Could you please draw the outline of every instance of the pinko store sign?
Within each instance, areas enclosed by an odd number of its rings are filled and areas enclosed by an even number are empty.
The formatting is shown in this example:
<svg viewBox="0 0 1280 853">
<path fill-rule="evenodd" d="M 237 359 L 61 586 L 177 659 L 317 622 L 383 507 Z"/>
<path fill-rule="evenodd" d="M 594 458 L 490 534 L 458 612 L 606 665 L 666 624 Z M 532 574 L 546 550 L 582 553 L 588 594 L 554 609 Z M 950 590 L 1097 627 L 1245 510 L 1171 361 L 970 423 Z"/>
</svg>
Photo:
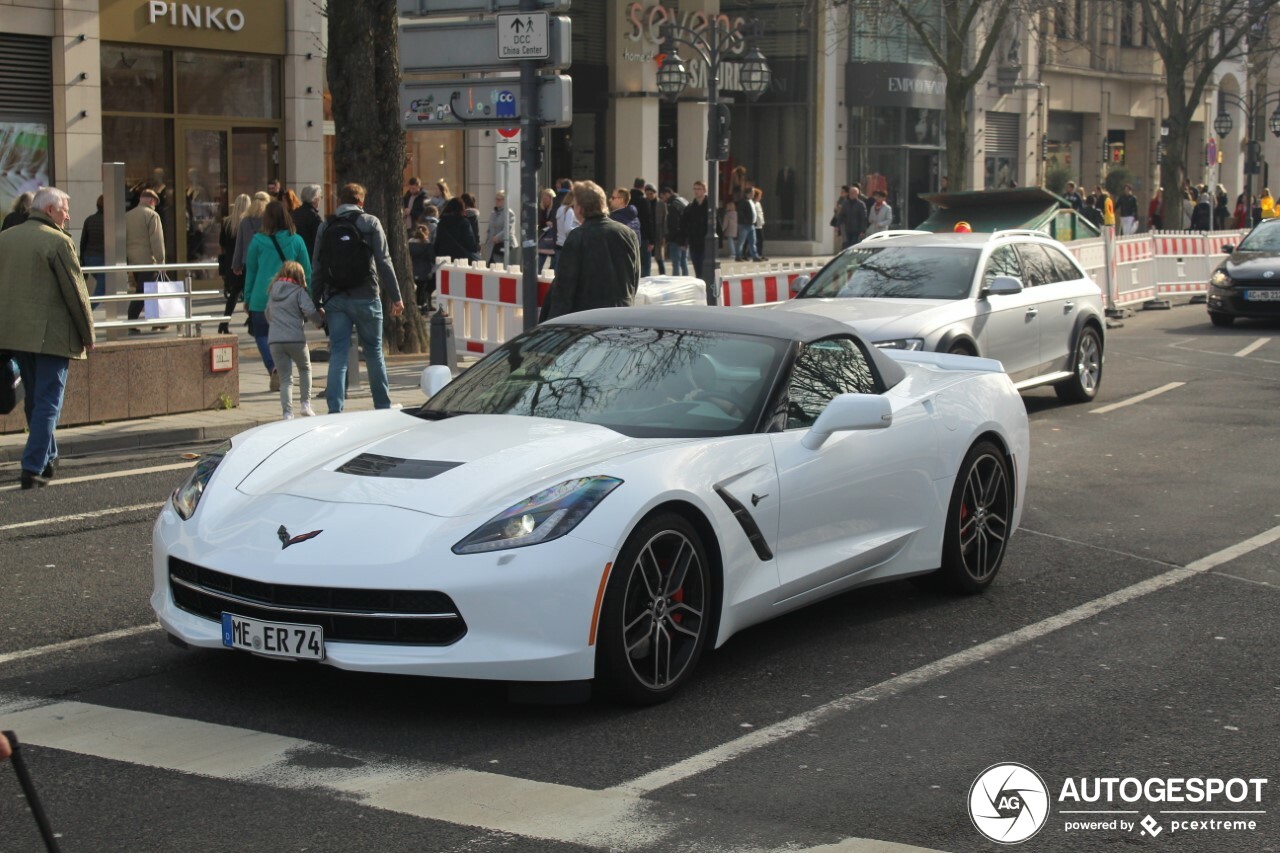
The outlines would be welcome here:
<svg viewBox="0 0 1280 853">
<path fill-rule="evenodd" d="M 174 48 L 191 48 L 241 53 L 284 54 L 286 49 L 286 29 L 285 0 L 234 0 L 234 4 L 189 2 L 178 0 L 99 0 L 100 37 L 103 41 L 155 45 Z"/>
</svg>

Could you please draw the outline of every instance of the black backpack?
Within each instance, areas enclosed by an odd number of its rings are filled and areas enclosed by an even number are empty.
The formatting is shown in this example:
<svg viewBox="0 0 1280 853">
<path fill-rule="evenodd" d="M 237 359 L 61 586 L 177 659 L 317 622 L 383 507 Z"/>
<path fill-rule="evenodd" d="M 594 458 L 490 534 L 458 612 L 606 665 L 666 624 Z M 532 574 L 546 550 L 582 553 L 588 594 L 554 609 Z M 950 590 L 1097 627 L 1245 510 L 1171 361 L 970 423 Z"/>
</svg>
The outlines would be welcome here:
<svg viewBox="0 0 1280 853">
<path fill-rule="evenodd" d="M 372 251 L 355 223 L 361 214 L 357 213 L 329 217 L 321 241 L 319 256 L 325 272 L 325 282 L 327 290 L 340 292 L 354 289 L 372 282 L 370 263 Z"/>
</svg>

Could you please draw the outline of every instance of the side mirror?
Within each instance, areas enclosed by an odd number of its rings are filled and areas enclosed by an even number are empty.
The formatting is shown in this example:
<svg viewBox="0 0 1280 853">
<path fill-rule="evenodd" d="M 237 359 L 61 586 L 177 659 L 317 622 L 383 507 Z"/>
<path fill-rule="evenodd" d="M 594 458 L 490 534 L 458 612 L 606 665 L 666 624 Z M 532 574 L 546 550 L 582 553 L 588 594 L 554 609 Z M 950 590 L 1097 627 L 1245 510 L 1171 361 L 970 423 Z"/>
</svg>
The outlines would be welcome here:
<svg viewBox="0 0 1280 853">
<path fill-rule="evenodd" d="M 1022 282 L 1015 277 L 1003 275 L 999 275 L 994 277 L 990 284 L 985 289 L 985 293 L 992 295 L 1014 295 L 1022 292 L 1024 288 Z"/>
<path fill-rule="evenodd" d="M 1226 254 L 1232 254 L 1235 250 L 1235 245 L 1230 243 L 1226 243 L 1221 246 L 1222 252 Z"/>
<path fill-rule="evenodd" d="M 893 421 L 890 401 L 882 395 L 849 393 L 840 395 L 831 400 L 802 439 L 802 444 L 806 449 L 817 450 L 834 432 L 879 429 L 888 428 Z"/>
<path fill-rule="evenodd" d="M 420 387 L 427 398 L 431 398 L 447 385 L 453 378 L 450 368 L 445 365 L 432 365 L 425 368 L 421 376 Z"/>
<path fill-rule="evenodd" d="M 799 294 L 810 281 L 810 276 L 806 275 L 802 275 L 793 279 L 789 287 L 791 296 L 794 297 Z"/>
</svg>

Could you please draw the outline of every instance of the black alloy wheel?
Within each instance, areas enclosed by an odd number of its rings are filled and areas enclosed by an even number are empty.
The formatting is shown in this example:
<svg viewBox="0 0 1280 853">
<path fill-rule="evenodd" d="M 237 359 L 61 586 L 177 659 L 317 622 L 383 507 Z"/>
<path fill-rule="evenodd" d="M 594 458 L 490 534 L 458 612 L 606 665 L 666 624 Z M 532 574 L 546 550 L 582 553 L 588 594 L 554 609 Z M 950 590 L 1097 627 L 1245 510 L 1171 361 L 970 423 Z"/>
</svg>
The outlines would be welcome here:
<svg viewBox="0 0 1280 853">
<path fill-rule="evenodd" d="M 980 441 L 971 448 L 961 465 L 949 505 L 944 537 L 941 577 L 954 590 L 969 594 L 981 592 L 991 584 L 1000 569 L 1013 519 L 1013 486 L 1003 452 L 991 441 Z"/>
<path fill-rule="evenodd" d="M 704 546 L 692 525 L 680 515 L 666 512 L 644 521 L 629 537 L 611 571 L 599 623 L 596 674 L 616 697 L 631 704 L 650 705 L 665 701 L 686 681 L 705 648 L 712 623 L 710 577 Z"/>
</svg>

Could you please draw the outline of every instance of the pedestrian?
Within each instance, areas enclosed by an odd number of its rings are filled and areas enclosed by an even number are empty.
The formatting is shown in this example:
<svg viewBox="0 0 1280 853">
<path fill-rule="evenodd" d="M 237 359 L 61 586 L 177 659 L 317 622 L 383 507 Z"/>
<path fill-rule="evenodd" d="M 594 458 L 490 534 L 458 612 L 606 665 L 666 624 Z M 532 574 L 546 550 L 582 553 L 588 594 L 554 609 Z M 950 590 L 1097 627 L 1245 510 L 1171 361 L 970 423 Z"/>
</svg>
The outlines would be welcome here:
<svg viewBox="0 0 1280 853">
<path fill-rule="evenodd" d="M 28 218 L 34 197 L 31 192 L 24 192 L 17 196 L 12 203 L 10 212 L 6 214 L 0 226 L 0 232 L 20 224 Z"/>
<path fill-rule="evenodd" d="M 453 197 L 446 181 L 441 180 L 436 183 L 436 193 L 428 198 L 428 203 L 435 205 L 437 209 L 442 211 L 446 203 Z"/>
<path fill-rule="evenodd" d="M 710 285 L 714 267 L 714 257 L 707 259 L 705 249 L 708 235 L 710 202 L 708 197 L 706 184 L 698 179 L 693 185 L 693 200 L 686 205 L 683 217 L 684 230 L 687 237 L 688 251 L 693 268 L 692 273 Z"/>
<path fill-rule="evenodd" d="M 0 233 L 0 320 L 0 350 L 8 351 L 17 362 L 25 390 L 24 411 L 29 431 L 21 460 L 20 486 L 23 490 L 46 485 L 56 472 L 58 453 L 55 434 L 63 403 L 70 359 L 83 359 L 94 347 L 94 326 L 88 294 L 74 242 L 66 229 L 70 218 L 69 195 L 53 187 L 41 187 L 34 195 L 25 221 Z"/>
<path fill-rule="evenodd" d="M 267 191 L 271 198 L 284 203 L 287 201 L 286 190 L 280 179 L 276 177 L 272 177 L 268 182 Z"/>
<path fill-rule="evenodd" d="M 738 230 L 738 259 L 746 261 L 760 261 L 759 255 L 755 243 L 755 209 L 752 198 L 752 188 L 748 186 L 734 191 L 734 206 L 737 216 Z"/>
<path fill-rule="evenodd" d="M 1163 213 L 1164 203 L 1163 188 L 1158 187 L 1148 207 L 1148 230 L 1159 230 L 1163 228 Z"/>
<path fill-rule="evenodd" d="M 299 209 L 302 205 L 301 198 L 291 189 L 286 189 L 282 192 L 283 198 L 279 200 L 285 205 L 286 209 L 291 215 Z"/>
<path fill-rule="evenodd" d="M 1189 186 L 1183 192 L 1181 203 L 1181 226 L 1182 230 L 1191 230 L 1197 199 L 1194 188 Z"/>
<path fill-rule="evenodd" d="M 689 202 L 668 186 L 664 186 L 660 195 L 667 209 L 666 243 L 671 261 L 672 275 L 689 276 L 689 242 L 684 220 L 684 214 Z"/>
<path fill-rule="evenodd" d="M 435 253 L 437 258 L 449 258 L 455 260 L 481 260 L 479 246 L 469 222 L 464 215 L 463 202 L 458 198 L 452 198 L 446 202 L 435 232 Z"/>
<path fill-rule="evenodd" d="M 432 310 L 431 296 L 435 289 L 435 277 L 434 270 L 436 257 L 435 248 L 431 241 L 427 224 L 417 225 L 408 241 L 408 246 L 411 262 L 417 306 L 422 313 L 428 313 Z"/>
<path fill-rule="evenodd" d="M 505 263 L 505 252 L 515 226 L 513 213 L 506 205 L 506 193 L 498 190 L 494 198 L 494 208 L 490 216 L 487 227 L 485 244 L 488 248 L 489 254 L 489 263 Z"/>
<path fill-rule="evenodd" d="M 842 247 L 847 246 L 847 236 L 844 229 L 844 209 L 848 199 L 849 185 L 842 185 L 833 209 L 833 215 L 829 224 L 832 228 L 838 245 Z"/>
<path fill-rule="evenodd" d="M 556 224 L 555 213 L 558 206 L 556 192 L 549 187 L 543 189 L 540 194 L 538 211 L 537 266 L 538 272 L 541 273 L 546 262 L 554 256 L 556 248 Z"/>
<path fill-rule="evenodd" d="M 1238 195 L 1236 207 L 1234 213 L 1234 227 L 1237 229 L 1242 229 L 1250 227 L 1250 206 L 1251 200 L 1243 192 Z"/>
<path fill-rule="evenodd" d="M 861 240 L 866 232 L 869 222 L 868 214 L 865 204 L 861 198 L 861 189 L 858 183 L 849 184 L 848 194 L 842 210 L 843 221 L 844 248 L 848 248 Z"/>
<path fill-rule="evenodd" d="M 1137 232 L 1138 225 L 1139 205 L 1131 185 L 1126 184 L 1118 199 L 1117 212 L 1120 218 L 1122 235 L 1130 235 Z"/>
<path fill-rule="evenodd" d="M 480 242 L 481 233 L 479 229 L 479 212 L 476 206 L 476 198 L 470 193 L 464 192 L 459 196 L 463 206 L 463 216 L 470 224 L 477 243 Z"/>
<path fill-rule="evenodd" d="M 738 242 L 739 238 L 738 213 L 736 203 L 727 201 L 719 207 L 717 213 L 718 235 L 722 235 L 727 238 L 729 245 L 729 257 L 736 261 L 741 260 Z M 719 242 L 716 247 L 719 249 Z"/>
<path fill-rule="evenodd" d="M 1204 192 L 1200 196 L 1193 210 L 1190 226 L 1191 230 L 1205 232 L 1212 229 L 1212 197 L 1210 193 Z"/>
<path fill-rule="evenodd" d="M 414 176 L 408 180 L 408 187 L 402 198 L 402 211 L 406 228 L 410 233 L 420 222 L 426 205 L 430 200 L 418 177 Z"/>
<path fill-rule="evenodd" d="M 568 236 L 579 224 L 574 211 L 574 197 L 572 191 L 572 182 L 565 180 L 561 182 L 562 193 L 560 205 L 556 213 L 556 247 L 551 266 L 552 270 L 557 269 L 559 260 L 562 254 L 564 244 Z M 566 182 L 569 186 L 565 186 Z"/>
<path fill-rule="evenodd" d="M 140 191 L 138 205 L 125 214 L 126 246 L 126 259 L 130 266 L 142 265 L 146 266 L 165 264 L 165 249 L 163 228 L 161 218 L 156 209 L 160 202 L 160 196 L 155 190 L 148 188 Z M 160 274 L 150 269 L 131 271 L 132 291 L 137 294 L 144 293 L 144 282 L 157 280 Z M 127 315 L 128 320 L 136 320 L 141 317 L 144 307 L 143 300 L 134 300 L 129 303 Z M 139 334 L 139 329 L 132 328 L 130 334 Z"/>
<path fill-rule="evenodd" d="M 638 177 L 633 180 L 633 187 L 629 193 L 629 203 L 636 209 L 640 230 L 641 277 L 650 277 L 651 271 L 653 246 L 655 241 L 654 222 L 649 210 L 645 203 L 644 189 L 646 185 L 645 179 Z"/>
<path fill-rule="evenodd" d="M 237 274 L 244 275 L 246 259 L 249 247 L 255 235 L 261 230 L 264 213 L 267 205 L 272 199 L 268 193 L 259 191 L 252 196 L 250 206 L 237 226 L 235 246 L 232 258 L 232 267 Z"/>
<path fill-rule="evenodd" d="M 1080 212 L 1084 208 L 1083 199 L 1074 181 L 1068 181 L 1065 186 L 1063 197 L 1067 202 L 1070 209 Z"/>
<path fill-rule="evenodd" d="M 868 224 L 866 232 L 867 236 L 889 229 L 892 225 L 893 215 L 892 207 L 888 204 L 886 192 L 877 190 L 872 193 L 874 201 L 868 213 Z"/>
<path fill-rule="evenodd" d="M 237 237 L 240 223 L 249 212 L 252 202 L 248 195 L 242 193 L 236 197 L 229 212 L 222 222 L 219 231 L 219 240 L 220 252 L 218 258 L 219 273 L 223 279 L 225 300 L 224 316 L 233 316 L 235 309 L 241 298 L 244 287 L 244 272 L 234 270 L 232 262 L 235 254 Z M 229 321 L 219 324 L 218 334 L 230 334 Z"/>
<path fill-rule="evenodd" d="M 634 205 L 630 203 L 630 193 L 626 188 L 618 187 L 611 193 L 609 200 L 609 218 L 631 229 L 635 233 L 638 245 L 643 246 L 642 225 L 638 212 Z M 643 248 L 641 248 L 641 267 L 643 276 Z"/>
<path fill-rule="evenodd" d="M 319 211 L 323 191 L 321 185 L 311 184 L 303 187 L 301 193 L 301 204 L 296 210 L 290 211 L 298 235 L 302 237 L 308 251 L 308 256 L 314 253 L 315 239 L 322 217 Z"/>
<path fill-rule="evenodd" d="M 82 265 L 86 267 L 101 266 L 105 264 L 104 196 L 99 195 L 96 202 L 96 210 L 83 221 L 80 245 L 80 258 Z M 106 278 L 105 273 L 93 273 L 95 281 L 93 294 L 96 298 L 105 294 Z"/>
<path fill-rule="evenodd" d="M 659 275 L 666 275 L 666 267 L 664 261 L 664 257 L 666 253 L 667 211 L 667 205 L 659 199 L 656 187 L 651 184 L 646 184 L 644 188 L 644 204 L 653 224 L 652 233 L 651 257 L 656 261 Z"/>
<path fill-rule="evenodd" d="M 1260 219 L 1266 219 L 1275 218 L 1277 214 L 1274 199 L 1270 193 L 1268 188 L 1264 188 L 1260 198 L 1259 206 L 1260 208 Z"/>
<path fill-rule="evenodd" d="M 306 323 L 308 319 L 319 325 L 323 319 L 323 311 L 318 309 L 307 289 L 307 267 L 298 261 L 286 260 L 281 265 L 269 287 L 265 314 L 269 329 L 268 341 L 271 355 L 279 375 L 279 389 L 283 420 L 293 419 L 292 394 L 292 367 L 297 364 L 299 375 L 299 393 L 301 414 L 308 417 L 316 415 L 311 403 L 312 379 L 310 356 L 306 338 Z"/>
<path fill-rule="evenodd" d="M 1091 195 L 1084 200 L 1084 207 L 1080 214 L 1100 231 L 1103 226 L 1103 213 L 1098 209 L 1095 196 Z"/>
<path fill-rule="evenodd" d="M 753 187 L 751 200 L 755 213 L 755 247 L 759 260 L 766 261 L 769 259 L 764 255 L 764 228 L 765 224 L 764 211 L 762 203 L 763 191 L 758 187 Z"/>
<path fill-rule="evenodd" d="M 290 215 L 282 202 L 272 201 L 267 204 L 263 215 L 261 230 L 252 238 L 247 255 L 244 291 L 244 300 L 249 317 L 249 331 L 254 338 L 270 377 L 269 389 L 276 392 L 280 387 L 280 378 L 269 343 L 269 325 L 266 315 L 269 293 L 275 272 L 287 261 L 297 261 L 310 276 L 311 265 L 304 241 L 297 234 Z"/>
<path fill-rule="evenodd" d="M 565 242 L 555 277 L 545 300 L 540 317 L 542 321 L 579 311 L 602 307 L 631 306 L 638 288 L 640 275 L 640 249 L 636 230 L 606 217 L 606 198 L 603 190 L 593 181 L 573 183 L 572 191 L 575 217 L 581 224 L 571 232 Z M 629 194 L 622 190 L 625 199 L 629 202 Z"/>
<path fill-rule="evenodd" d="M 404 308 L 382 225 L 377 218 L 362 211 L 367 192 L 360 184 L 348 183 L 339 190 L 340 205 L 334 215 L 323 223 L 317 237 L 313 283 L 313 292 L 325 310 L 329 328 L 330 356 L 326 394 L 329 414 L 339 413 L 344 409 L 348 355 L 353 327 L 357 334 L 365 357 L 367 373 L 375 408 L 386 409 L 391 406 L 386 368 L 382 345 L 383 316 L 382 297 L 386 299 L 393 317 L 399 316 Z"/>
<path fill-rule="evenodd" d="M 1117 224 L 1115 207 L 1114 202 L 1109 192 L 1104 187 L 1100 192 L 1102 199 L 1102 203 L 1101 207 L 1103 215 L 1103 221 L 1104 225 L 1113 227 Z"/>
<path fill-rule="evenodd" d="M 440 211 L 434 204 L 427 204 L 424 208 L 424 215 L 420 226 L 427 228 L 429 242 L 434 246 L 439 222 Z"/>
</svg>

